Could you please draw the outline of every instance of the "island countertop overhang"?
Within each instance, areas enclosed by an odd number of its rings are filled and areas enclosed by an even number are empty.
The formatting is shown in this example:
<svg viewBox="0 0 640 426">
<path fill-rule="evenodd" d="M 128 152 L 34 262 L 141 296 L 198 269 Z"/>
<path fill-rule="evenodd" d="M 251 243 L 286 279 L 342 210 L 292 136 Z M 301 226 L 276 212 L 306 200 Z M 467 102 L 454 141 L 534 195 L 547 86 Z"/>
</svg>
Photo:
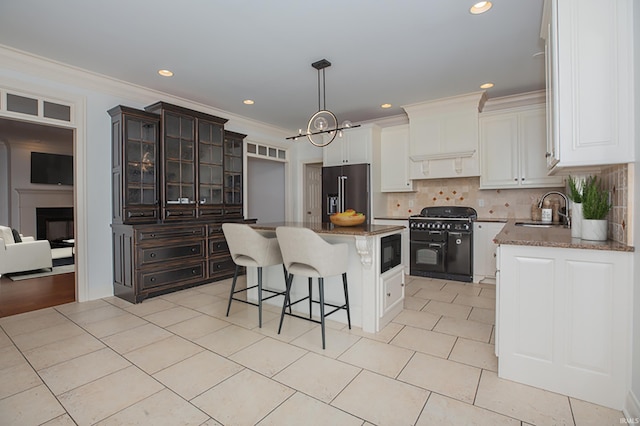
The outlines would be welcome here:
<svg viewBox="0 0 640 426">
<path fill-rule="evenodd" d="M 346 227 L 337 226 L 330 223 L 326 223 L 292 222 L 275 222 L 271 223 L 257 223 L 249 225 L 255 230 L 274 231 L 277 227 L 284 226 L 308 228 L 319 234 L 323 234 L 339 236 L 361 236 L 366 237 L 398 232 L 402 231 L 405 227 L 404 226 L 363 224 L 358 226 Z"/>
</svg>

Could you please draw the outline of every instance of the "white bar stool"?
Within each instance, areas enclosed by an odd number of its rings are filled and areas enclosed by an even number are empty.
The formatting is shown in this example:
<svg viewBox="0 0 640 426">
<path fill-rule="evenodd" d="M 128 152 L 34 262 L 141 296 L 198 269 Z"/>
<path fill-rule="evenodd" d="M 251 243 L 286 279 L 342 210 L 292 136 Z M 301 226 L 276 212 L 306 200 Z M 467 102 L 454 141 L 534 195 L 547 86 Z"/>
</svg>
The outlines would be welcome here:
<svg viewBox="0 0 640 426">
<path fill-rule="evenodd" d="M 263 288 L 262 277 L 262 267 L 283 264 L 283 261 L 278 242 L 276 238 L 266 238 L 246 224 L 230 223 L 224 223 L 222 227 L 232 258 L 236 266 L 229 298 L 226 316 L 229 316 L 232 300 L 258 306 L 259 316 L 259 327 L 262 328 L 262 301 L 281 295 L 285 296 L 285 291 L 279 291 Z M 240 266 L 251 267 L 257 267 L 258 277 L 258 284 L 235 291 Z M 237 293 L 244 292 L 257 287 L 258 289 L 258 303 L 233 297 Z M 287 278 L 287 271 L 283 265 L 285 283 Z M 272 293 L 267 297 L 263 297 L 263 292 Z"/>
<path fill-rule="evenodd" d="M 348 244 L 330 244 L 323 239 L 315 232 L 307 228 L 287 227 L 277 227 L 276 232 L 285 267 L 288 272 L 285 300 L 281 315 L 278 334 L 281 330 L 286 307 L 289 307 L 289 315 L 315 322 L 321 324 L 322 336 L 322 346 L 325 350 L 325 317 L 341 309 L 346 310 L 349 329 L 351 328 L 347 281 L 348 257 Z M 342 275 L 345 303 L 344 305 L 336 305 L 324 302 L 324 277 Z M 291 287 L 294 275 L 301 275 L 309 277 L 309 292 L 308 296 L 292 302 L 290 296 Z M 297 303 L 309 299 L 309 318 L 291 313 L 291 306 Z M 318 278 L 319 292 L 319 301 L 312 300 L 311 283 L 313 277 Z M 320 321 L 312 319 L 311 308 L 313 303 L 318 303 L 320 310 Z M 330 312 L 325 314 L 325 305 L 335 308 Z"/>
</svg>

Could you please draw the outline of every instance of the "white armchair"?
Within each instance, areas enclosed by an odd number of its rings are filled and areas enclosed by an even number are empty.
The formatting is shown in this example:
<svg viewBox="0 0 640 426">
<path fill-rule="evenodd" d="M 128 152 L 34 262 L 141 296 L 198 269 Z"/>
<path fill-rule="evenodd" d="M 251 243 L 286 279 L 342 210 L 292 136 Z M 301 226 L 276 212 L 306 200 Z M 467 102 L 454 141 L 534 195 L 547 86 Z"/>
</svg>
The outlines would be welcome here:
<svg viewBox="0 0 640 426">
<path fill-rule="evenodd" d="M 22 237 L 22 242 L 15 243 L 11 228 L 0 225 L 0 276 L 7 273 L 20 272 L 47 268 L 52 269 L 52 255 L 49 241 L 45 240 L 36 240 L 32 237 Z"/>
</svg>

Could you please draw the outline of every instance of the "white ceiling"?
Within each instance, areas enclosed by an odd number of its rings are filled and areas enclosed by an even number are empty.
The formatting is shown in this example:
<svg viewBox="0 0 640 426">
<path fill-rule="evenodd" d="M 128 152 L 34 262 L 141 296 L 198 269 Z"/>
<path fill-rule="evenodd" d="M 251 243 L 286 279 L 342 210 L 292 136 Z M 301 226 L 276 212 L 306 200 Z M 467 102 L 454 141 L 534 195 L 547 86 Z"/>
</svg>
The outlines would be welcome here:
<svg viewBox="0 0 640 426">
<path fill-rule="evenodd" d="M 402 105 L 477 91 L 481 83 L 493 82 L 496 86 L 488 91 L 489 98 L 541 89 L 544 85 L 544 64 L 543 43 L 539 37 L 543 0 L 493 0 L 494 8 L 482 15 L 471 15 L 468 10 L 475 0 L 323 0 L 319 2 L 296 0 L 118 0 L 98 1 L 76 0 L 1 0 L 0 5 L 0 44 L 132 83 L 182 97 L 296 132 L 318 108 L 317 71 L 310 66 L 312 62 L 326 57 L 333 65 L 326 70 L 326 107 L 337 114 L 339 120 L 361 121 L 402 114 Z M 176 74 L 171 78 L 160 77 L 156 71 L 166 67 Z M 382 103 L 393 103 L 391 110 L 380 109 Z M 256 101 L 252 106 L 243 105 L 247 97 Z"/>
</svg>

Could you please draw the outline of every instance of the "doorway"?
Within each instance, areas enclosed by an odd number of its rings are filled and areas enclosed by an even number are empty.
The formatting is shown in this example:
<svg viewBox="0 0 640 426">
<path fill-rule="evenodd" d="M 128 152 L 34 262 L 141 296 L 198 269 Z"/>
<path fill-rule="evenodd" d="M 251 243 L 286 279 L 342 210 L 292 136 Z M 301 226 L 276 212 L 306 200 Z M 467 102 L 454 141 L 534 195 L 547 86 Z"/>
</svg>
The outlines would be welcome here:
<svg viewBox="0 0 640 426">
<path fill-rule="evenodd" d="M 17 229 L 25 235 L 43 239 L 43 234 L 47 229 L 46 224 L 37 222 L 37 210 L 65 209 L 71 212 L 63 233 L 59 235 L 61 240 L 74 239 L 73 215 L 76 210 L 72 187 L 66 186 L 61 188 L 57 185 L 35 184 L 31 183 L 31 152 L 60 154 L 73 156 L 75 135 L 74 129 L 52 126 L 45 124 L 0 117 L 0 167 L 2 171 L 0 189 L 0 223 Z M 3 275 L 0 281 L 0 289 L 4 296 L 0 308 L 0 316 L 6 316 L 70 302 L 77 300 L 76 274 L 72 273 L 36 278 L 15 282 Z M 60 222 L 52 222 L 55 226 Z"/>
<path fill-rule="evenodd" d="M 314 224 L 320 224 L 322 220 L 322 163 L 308 163 L 304 165 L 304 185 L 303 194 L 304 204 L 303 208 L 304 214 L 304 221 Z"/>
<path fill-rule="evenodd" d="M 285 221 L 285 163 L 283 162 L 253 157 L 247 157 L 247 192 L 248 202 L 247 217 L 257 219 L 259 223 L 281 223 Z"/>
</svg>

